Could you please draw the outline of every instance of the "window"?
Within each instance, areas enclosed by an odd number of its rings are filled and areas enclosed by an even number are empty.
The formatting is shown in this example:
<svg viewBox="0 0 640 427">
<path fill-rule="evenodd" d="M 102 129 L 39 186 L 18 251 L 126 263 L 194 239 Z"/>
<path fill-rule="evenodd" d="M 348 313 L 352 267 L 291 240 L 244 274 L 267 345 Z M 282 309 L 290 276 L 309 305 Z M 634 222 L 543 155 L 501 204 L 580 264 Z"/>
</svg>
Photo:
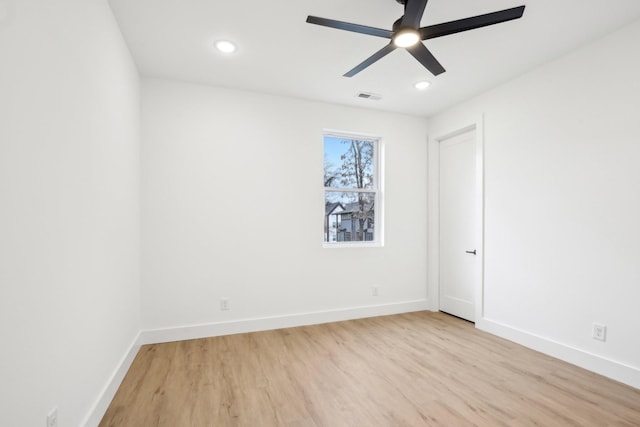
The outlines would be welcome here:
<svg viewBox="0 0 640 427">
<path fill-rule="evenodd" d="M 374 226 L 381 223 L 380 218 L 381 207 L 380 142 L 376 138 L 328 133 L 324 135 L 324 189 L 325 205 L 324 242 L 328 244 L 339 244 L 346 241 L 353 245 L 381 245 L 382 239 L 380 230 Z"/>
</svg>

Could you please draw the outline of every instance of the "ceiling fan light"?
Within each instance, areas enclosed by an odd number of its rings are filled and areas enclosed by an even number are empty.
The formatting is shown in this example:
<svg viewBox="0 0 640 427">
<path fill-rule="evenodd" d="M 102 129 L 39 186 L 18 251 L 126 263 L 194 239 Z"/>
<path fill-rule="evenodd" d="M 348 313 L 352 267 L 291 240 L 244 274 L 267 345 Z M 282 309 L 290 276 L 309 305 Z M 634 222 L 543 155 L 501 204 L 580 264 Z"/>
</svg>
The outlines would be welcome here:
<svg viewBox="0 0 640 427">
<path fill-rule="evenodd" d="M 394 44 L 398 47 L 409 47 L 415 45 L 420 39 L 419 35 L 417 31 L 413 29 L 405 29 L 399 31 L 394 35 L 393 40 Z"/>
<path fill-rule="evenodd" d="M 431 84 L 429 81 L 423 80 L 415 83 L 414 86 L 417 90 L 424 90 L 428 88 Z"/>
<path fill-rule="evenodd" d="M 235 52 L 236 48 L 235 44 L 229 41 L 225 40 L 220 40 L 215 43 L 216 48 L 221 52 L 224 53 L 231 53 Z"/>
</svg>

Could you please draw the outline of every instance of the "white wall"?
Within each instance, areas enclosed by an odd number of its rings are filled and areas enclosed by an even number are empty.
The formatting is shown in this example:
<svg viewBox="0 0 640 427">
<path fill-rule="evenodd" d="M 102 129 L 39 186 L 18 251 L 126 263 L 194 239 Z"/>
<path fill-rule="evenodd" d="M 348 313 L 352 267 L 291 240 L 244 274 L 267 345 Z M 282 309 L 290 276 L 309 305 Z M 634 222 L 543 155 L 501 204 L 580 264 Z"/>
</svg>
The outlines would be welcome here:
<svg viewBox="0 0 640 427">
<path fill-rule="evenodd" d="M 484 113 L 485 205 L 485 253 L 484 300 L 485 318 L 478 323 L 482 327 L 640 387 L 640 79 L 640 50 L 636 47 L 640 36 L 640 21 L 531 72 L 492 91 L 432 118 L 429 123 L 431 135 L 436 135 L 469 123 Z M 590 335 L 593 321 L 608 325 L 607 343 L 593 340 Z"/>
<path fill-rule="evenodd" d="M 387 304 L 403 310 L 407 300 L 426 308 L 426 120 L 419 118 L 336 106 L 246 92 L 156 80 L 142 80 L 143 179 L 142 188 L 143 262 L 143 329 L 157 329 L 341 310 Z M 322 187 L 323 162 L 322 129 L 362 132 L 381 136 L 386 148 L 386 189 L 385 246 L 381 248 L 322 249 L 324 201 Z M 219 311 L 219 298 L 230 297 L 231 311 Z M 373 298 L 371 288 L 380 285 L 380 296 Z M 252 327 L 268 327 L 267 323 L 256 322 Z"/>
<path fill-rule="evenodd" d="M 8 426 L 45 426 L 47 412 L 57 404 L 59 411 L 58 426 L 77 426 L 84 422 L 115 370 L 134 342 L 140 327 L 139 266 L 139 78 L 105 0 L 4 1 L 0 32 L 0 424 Z"/>
</svg>

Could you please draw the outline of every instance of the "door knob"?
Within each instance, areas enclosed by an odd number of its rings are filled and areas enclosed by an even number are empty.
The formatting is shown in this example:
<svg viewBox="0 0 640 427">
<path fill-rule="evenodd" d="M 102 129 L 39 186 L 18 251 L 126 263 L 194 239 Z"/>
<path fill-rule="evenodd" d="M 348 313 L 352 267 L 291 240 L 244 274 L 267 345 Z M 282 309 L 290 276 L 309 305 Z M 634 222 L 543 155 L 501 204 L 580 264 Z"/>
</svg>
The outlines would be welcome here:
<svg viewBox="0 0 640 427">
<path fill-rule="evenodd" d="M 466 253 L 475 255 L 477 254 L 475 249 L 472 251 L 465 251 Z"/>
</svg>

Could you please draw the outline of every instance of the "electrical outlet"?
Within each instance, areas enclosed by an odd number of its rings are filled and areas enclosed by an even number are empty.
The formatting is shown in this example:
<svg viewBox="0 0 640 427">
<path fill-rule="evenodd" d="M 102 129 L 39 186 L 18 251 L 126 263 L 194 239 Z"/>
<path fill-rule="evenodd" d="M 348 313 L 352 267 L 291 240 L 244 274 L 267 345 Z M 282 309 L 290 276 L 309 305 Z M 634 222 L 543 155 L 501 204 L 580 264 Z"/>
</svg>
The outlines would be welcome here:
<svg viewBox="0 0 640 427">
<path fill-rule="evenodd" d="M 221 298 L 220 301 L 220 310 L 222 311 L 226 311 L 230 310 L 230 303 L 228 298 Z"/>
<path fill-rule="evenodd" d="M 47 427 L 58 427 L 58 408 L 54 407 L 49 413 L 47 416 Z"/>
<path fill-rule="evenodd" d="M 595 323 L 593 323 L 592 336 L 592 338 L 598 340 L 602 341 L 606 341 L 606 333 L 607 329 L 606 325 Z"/>
<path fill-rule="evenodd" d="M 379 296 L 379 287 L 378 285 L 374 285 L 372 288 L 372 296 Z"/>
</svg>

